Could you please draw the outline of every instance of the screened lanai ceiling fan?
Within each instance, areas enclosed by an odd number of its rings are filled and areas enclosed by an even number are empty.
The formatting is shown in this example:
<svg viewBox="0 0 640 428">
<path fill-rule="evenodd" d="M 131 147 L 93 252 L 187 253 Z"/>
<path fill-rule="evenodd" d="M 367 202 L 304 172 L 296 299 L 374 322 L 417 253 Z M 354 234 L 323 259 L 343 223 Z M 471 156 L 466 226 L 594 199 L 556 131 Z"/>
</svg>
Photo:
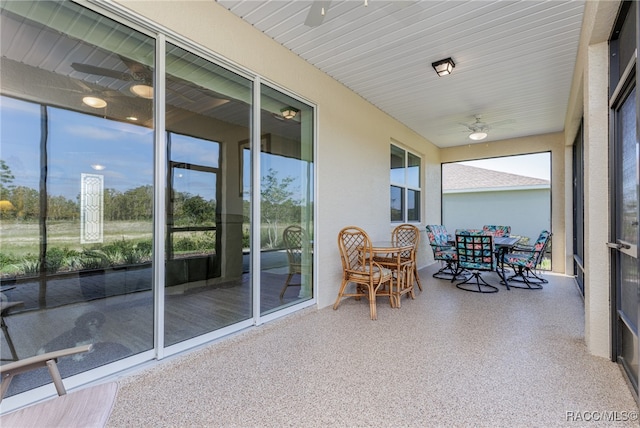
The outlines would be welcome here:
<svg viewBox="0 0 640 428">
<path fill-rule="evenodd" d="M 467 128 L 464 132 L 469 132 L 469 138 L 472 140 L 479 141 L 487 138 L 488 134 L 490 130 L 495 128 L 506 124 L 513 123 L 513 120 L 505 120 L 494 123 L 490 125 L 487 123 L 482 121 L 482 115 L 476 114 L 474 123 L 461 123 L 459 124 Z"/>
<path fill-rule="evenodd" d="M 117 55 L 128 68 L 128 72 L 123 72 L 93 65 L 73 62 L 70 66 L 75 70 L 87 74 L 107 77 L 128 82 L 135 83 L 129 88 L 131 92 L 140 97 L 149 99 L 153 98 L 153 69 L 150 67 L 133 60 L 131 60 L 121 55 Z M 193 102 L 193 100 L 185 96 L 174 90 L 167 88 L 171 93 L 187 102 Z"/>
</svg>

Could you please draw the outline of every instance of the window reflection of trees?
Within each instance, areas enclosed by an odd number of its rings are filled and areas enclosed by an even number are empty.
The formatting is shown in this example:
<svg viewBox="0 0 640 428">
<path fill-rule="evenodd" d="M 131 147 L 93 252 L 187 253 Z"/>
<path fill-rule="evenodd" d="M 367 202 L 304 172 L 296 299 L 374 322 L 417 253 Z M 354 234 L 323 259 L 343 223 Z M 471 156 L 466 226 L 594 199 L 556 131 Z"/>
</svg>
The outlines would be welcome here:
<svg viewBox="0 0 640 428">
<path fill-rule="evenodd" d="M 35 180 L 24 173 L 13 173 L 13 163 L 19 162 L 10 147 L 11 141 L 5 143 L 5 152 L 10 158 L 0 160 L 0 215 L 4 232 L 10 228 L 22 238 L 18 241 L 3 238 L 0 253 L 1 266 L 0 276 L 5 280 L 91 269 L 150 262 L 152 254 L 151 235 L 151 225 L 153 213 L 153 189 L 151 184 L 142 184 L 134 188 L 124 190 L 108 187 L 103 190 L 103 221 L 111 224 L 105 241 L 99 244 L 83 245 L 78 241 L 78 233 L 81 209 L 80 194 L 76 196 L 75 200 L 64 194 L 57 194 L 75 183 L 74 172 L 63 170 L 62 158 L 68 157 L 67 148 L 81 143 L 90 149 L 95 142 L 83 140 L 79 143 L 64 142 L 65 148 L 57 147 L 55 157 L 48 155 L 39 182 L 54 183 L 36 188 L 23 184 Z M 16 100 L 10 101 L 34 107 L 49 118 L 58 117 L 50 112 L 60 112 L 73 119 L 67 125 L 84 123 L 85 114 Z M 42 138 L 48 151 L 52 151 L 51 146 L 59 145 L 61 138 L 72 139 L 72 135 L 62 134 L 51 136 L 47 127 Z M 106 130 L 115 122 L 108 119 L 91 119 L 100 121 Z M 12 122 L 2 122 L 5 128 L 24 125 L 22 121 Z M 118 123 L 114 129 L 135 128 L 140 126 Z M 62 170 L 62 175 L 50 177 L 50 170 Z M 2 96 L 3 111 L 10 100 Z M 110 167 L 115 169 L 115 164 L 123 162 L 114 159 Z M 35 158 L 41 157 L 38 153 L 28 153 Z M 151 182 L 152 176 L 147 176 L 146 181 Z"/>
</svg>

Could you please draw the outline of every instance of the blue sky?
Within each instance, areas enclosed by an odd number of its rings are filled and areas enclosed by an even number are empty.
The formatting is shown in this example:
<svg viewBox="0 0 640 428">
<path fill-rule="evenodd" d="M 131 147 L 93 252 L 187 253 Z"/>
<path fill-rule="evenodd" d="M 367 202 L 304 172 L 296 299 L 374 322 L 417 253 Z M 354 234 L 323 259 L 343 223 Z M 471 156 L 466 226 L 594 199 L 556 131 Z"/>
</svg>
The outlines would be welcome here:
<svg viewBox="0 0 640 428">
<path fill-rule="evenodd" d="M 549 180 L 551 179 L 550 170 L 551 164 L 549 152 L 543 153 L 495 158 L 472 161 L 459 162 L 462 164 L 498 171 Z"/>
</svg>

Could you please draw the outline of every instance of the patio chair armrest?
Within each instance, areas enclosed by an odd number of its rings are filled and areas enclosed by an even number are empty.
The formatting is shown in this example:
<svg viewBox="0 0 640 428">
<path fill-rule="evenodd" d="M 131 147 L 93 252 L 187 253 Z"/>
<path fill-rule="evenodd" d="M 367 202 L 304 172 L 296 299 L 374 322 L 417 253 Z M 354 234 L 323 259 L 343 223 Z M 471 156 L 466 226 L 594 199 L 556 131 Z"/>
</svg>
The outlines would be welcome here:
<svg viewBox="0 0 640 428">
<path fill-rule="evenodd" d="M 48 367 L 52 379 L 57 391 L 58 395 L 65 395 L 66 391 L 63 385 L 61 377 L 56 364 L 58 358 L 64 357 L 81 353 L 88 352 L 93 348 L 93 344 L 89 344 L 76 347 L 59 350 L 23 359 L 0 366 L 0 375 L 2 379 L 0 386 L 0 403 L 9 387 L 10 382 L 15 375 L 43 367 Z"/>
</svg>

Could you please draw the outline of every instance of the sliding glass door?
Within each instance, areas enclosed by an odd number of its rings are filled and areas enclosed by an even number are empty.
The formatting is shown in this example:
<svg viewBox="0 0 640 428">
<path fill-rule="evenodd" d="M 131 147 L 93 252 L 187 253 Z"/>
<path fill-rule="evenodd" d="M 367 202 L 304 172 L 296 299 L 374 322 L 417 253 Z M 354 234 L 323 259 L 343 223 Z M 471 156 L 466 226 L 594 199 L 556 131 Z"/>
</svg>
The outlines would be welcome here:
<svg viewBox="0 0 640 428">
<path fill-rule="evenodd" d="M 261 314 L 267 314 L 282 308 L 313 298 L 312 269 L 313 243 L 313 178 L 314 174 L 313 151 L 313 109 L 306 105 L 274 89 L 261 85 L 261 96 L 260 189 L 260 306 Z"/>
<path fill-rule="evenodd" d="M 175 353 L 260 322 L 263 315 L 275 317 L 313 302 L 314 106 L 261 82 L 261 78 L 224 62 L 206 49 L 152 27 L 147 21 L 126 25 L 73 2 L 14 1 L 1 3 L 0 155 L 0 297 L 3 304 L 0 342 L 1 364 L 47 352 L 92 343 L 93 352 L 61 360 L 58 365 L 64 378 L 78 374 L 80 384 L 148 360 Z M 33 372 L 15 377 L 3 406 L 23 391 L 30 395 L 27 401 L 45 398 L 51 391 L 40 386 L 51 381 L 45 372 Z M 120 20 L 134 19 L 124 13 Z"/>
<path fill-rule="evenodd" d="M 142 97 L 133 92 L 135 85 L 150 85 L 154 71 L 156 40 L 136 30 L 67 2 L 4 2 L 1 14 L 1 58 L 2 78 L 0 82 L 0 272 L 3 325 L 0 349 L 3 364 L 38 354 L 93 343 L 92 352 L 60 360 L 59 367 L 63 377 L 95 369 L 154 348 L 153 252 L 154 126 L 152 97 Z M 51 382 L 45 370 L 17 376 L 11 384 L 8 396 Z"/>
<path fill-rule="evenodd" d="M 166 206 L 164 346 L 169 346 L 222 328 L 252 318 L 252 291 L 249 275 L 243 275 L 242 268 L 249 254 L 248 242 L 243 239 L 243 200 L 238 190 L 240 162 L 238 142 L 249 141 L 251 125 L 252 82 L 246 79 L 171 43 L 166 43 L 166 81 L 165 85 L 167 184 Z"/>
</svg>

